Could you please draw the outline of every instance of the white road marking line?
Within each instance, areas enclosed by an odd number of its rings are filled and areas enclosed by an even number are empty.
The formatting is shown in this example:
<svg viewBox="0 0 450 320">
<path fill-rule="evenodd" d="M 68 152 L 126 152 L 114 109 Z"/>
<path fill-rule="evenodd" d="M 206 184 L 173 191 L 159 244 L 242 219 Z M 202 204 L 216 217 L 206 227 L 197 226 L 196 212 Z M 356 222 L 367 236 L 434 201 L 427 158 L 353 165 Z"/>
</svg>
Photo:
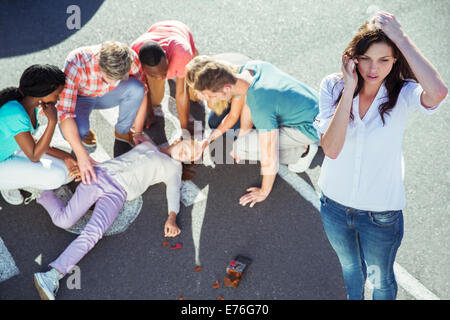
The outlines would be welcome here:
<svg viewBox="0 0 450 320">
<path fill-rule="evenodd" d="M 39 255 L 38 255 L 34 261 L 40 266 L 41 266 L 42 262 L 42 254 L 41 254 Z"/>
<path fill-rule="evenodd" d="M 111 159 L 110 155 L 109 155 L 101 145 L 101 144 L 97 142 L 96 147 L 90 148 L 91 147 L 86 147 L 86 149 L 91 157 L 96 161 L 101 163 L 103 162 Z M 92 153 L 91 150 L 94 149 L 94 150 Z"/>
<path fill-rule="evenodd" d="M 318 193 L 305 181 L 296 174 L 292 172 L 284 165 L 280 165 L 279 168 L 278 175 L 286 181 L 290 185 L 304 198 L 309 202 L 320 212 L 320 198 Z"/>
<path fill-rule="evenodd" d="M 424 286 L 415 278 L 402 267 L 402 266 L 395 262 L 394 265 L 394 271 L 398 284 L 417 300 L 440 300 L 440 298 L 434 294 Z M 307 183 L 295 173 L 288 170 L 287 166 L 283 165 L 280 165 L 278 174 L 301 195 L 304 199 L 308 201 L 320 212 L 320 195 Z M 366 283 L 366 288 L 368 287 Z"/>
<path fill-rule="evenodd" d="M 14 276 L 18 275 L 20 272 L 16 265 L 14 260 L 3 241 L 1 237 L 0 238 L 0 283 L 9 279 Z"/>
<path fill-rule="evenodd" d="M 176 107 L 176 99 L 169 95 L 165 95 L 163 100 L 161 104 L 163 111 L 167 111 L 163 114 L 165 115 L 168 113 L 173 116 L 176 120 L 176 121 L 180 121 L 178 119 L 178 111 Z M 189 116 L 189 121 L 194 121 L 195 119 L 190 113 Z M 168 102 L 166 104 L 165 101 L 167 98 Z"/>
<path fill-rule="evenodd" d="M 209 123 L 209 118 L 210 114 L 212 111 L 207 105 L 206 101 L 203 101 L 205 112 L 205 122 L 204 137 L 210 137 L 213 131 L 214 130 L 210 128 Z M 202 159 L 203 163 L 204 166 L 209 167 L 215 168 L 215 163 L 212 159 L 211 156 L 210 145 L 208 144 L 203 153 Z"/>
<path fill-rule="evenodd" d="M 181 201 L 185 207 L 188 207 L 196 203 L 203 201 L 207 199 L 207 194 L 205 194 L 202 189 L 201 191 L 192 181 L 182 181 L 181 194 Z"/>
<path fill-rule="evenodd" d="M 117 122 L 118 117 L 119 113 L 119 108 L 118 106 L 107 109 L 96 110 L 105 118 L 105 120 L 114 128 Z"/>
<path fill-rule="evenodd" d="M 201 190 L 196 198 L 197 202 L 194 202 L 191 214 L 191 221 L 192 235 L 195 251 L 195 259 L 196 265 L 201 265 L 199 256 L 200 244 L 200 239 L 203 222 L 206 210 L 207 202 L 209 191 L 209 184 Z"/>
<path fill-rule="evenodd" d="M 407 292 L 413 296 L 418 300 L 440 300 L 440 298 L 434 294 L 423 285 L 415 278 L 410 274 L 400 265 L 394 261 L 394 272 L 396 276 L 398 282 Z"/>
<path fill-rule="evenodd" d="M 173 133 L 171 137 L 168 136 L 166 131 L 166 133 L 167 139 L 169 144 L 172 144 L 175 140 L 176 139 L 182 135 L 182 131 L 180 125 L 179 119 L 177 117 L 176 104 L 176 100 L 171 97 L 172 96 L 165 95 L 162 102 L 161 101 L 161 106 L 162 116 L 167 120 L 171 122 L 176 131 L 177 132 Z M 191 120 L 191 115 L 189 119 Z"/>
</svg>

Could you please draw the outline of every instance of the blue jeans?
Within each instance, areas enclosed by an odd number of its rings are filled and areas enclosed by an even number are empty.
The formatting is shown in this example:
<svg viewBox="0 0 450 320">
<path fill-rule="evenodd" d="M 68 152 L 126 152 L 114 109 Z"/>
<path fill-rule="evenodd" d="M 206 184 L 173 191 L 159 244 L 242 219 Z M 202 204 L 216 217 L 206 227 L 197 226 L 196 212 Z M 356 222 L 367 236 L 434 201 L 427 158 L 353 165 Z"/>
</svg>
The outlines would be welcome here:
<svg viewBox="0 0 450 320">
<path fill-rule="evenodd" d="M 347 298 L 351 300 L 364 300 L 364 287 L 367 277 L 372 284 L 374 300 L 395 300 L 398 290 L 393 268 L 395 257 L 403 236 L 403 215 L 401 210 L 379 212 L 359 210 L 345 206 L 334 201 L 322 194 L 320 211 L 324 228 L 328 238 L 340 261 L 347 292 Z"/>
<path fill-rule="evenodd" d="M 85 138 L 89 132 L 90 125 L 89 121 L 89 117 L 93 109 L 107 109 L 119 105 L 119 115 L 115 129 L 120 134 L 124 134 L 130 131 L 130 129 L 134 122 L 138 110 L 144 97 L 145 92 L 144 85 L 137 79 L 130 77 L 128 80 L 120 82 L 116 88 L 102 96 L 98 97 L 78 96 L 77 99 L 75 111 L 76 116 L 75 121 L 77 125 L 81 139 Z"/>
</svg>

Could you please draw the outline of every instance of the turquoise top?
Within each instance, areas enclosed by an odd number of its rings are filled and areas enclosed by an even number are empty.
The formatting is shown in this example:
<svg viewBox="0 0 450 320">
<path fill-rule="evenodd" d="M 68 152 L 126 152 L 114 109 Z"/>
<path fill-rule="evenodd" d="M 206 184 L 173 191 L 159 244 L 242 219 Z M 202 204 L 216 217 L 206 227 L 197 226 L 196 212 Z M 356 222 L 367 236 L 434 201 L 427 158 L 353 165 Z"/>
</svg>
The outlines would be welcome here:
<svg viewBox="0 0 450 320">
<path fill-rule="evenodd" d="M 311 140 L 316 141 L 319 139 L 317 132 L 313 125 L 314 118 L 319 112 L 317 93 L 307 86 L 268 62 L 258 61 L 249 61 L 240 68 L 240 73 L 245 70 L 249 70 L 253 71 L 254 75 L 253 81 L 248 89 L 247 93 L 246 102 L 250 109 L 253 123 L 258 130 L 269 131 L 276 129 L 282 126 L 291 127 L 296 127 Z"/>
<path fill-rule="evenodd" d="M 35 133 L 38 128 L 38 124 L 36 120 L 36 128 L 34 128 L 28 115 L 24 107 L 16 100 L 11 100 L 0 107 L 0 161 L 4 161 L 15 153 L 20 148 L 15 139 L 15 136 L 20 133 L 29 131 L 31 134 Z M 37 107 L 35 113 L 37 118 Z"/>
</svg>

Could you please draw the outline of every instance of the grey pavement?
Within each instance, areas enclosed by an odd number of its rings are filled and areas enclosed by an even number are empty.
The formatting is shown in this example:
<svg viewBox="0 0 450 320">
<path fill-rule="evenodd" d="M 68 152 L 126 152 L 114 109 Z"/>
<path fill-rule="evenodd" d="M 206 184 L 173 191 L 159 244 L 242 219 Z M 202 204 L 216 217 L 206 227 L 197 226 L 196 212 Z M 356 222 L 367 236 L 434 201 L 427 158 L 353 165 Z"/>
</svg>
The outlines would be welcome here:
<svg viewBox="0 0 450 320">
<path fill-rule="evenodd" d="M 345 299 L 345 289 L 338 260 L 326 238 L 317 209 L 279 176 L 270 197 L 253 208 L 243 208 L 237 202 L 248 186 L 260 184 L 259 165 L 218 165 L 214 168 L 199 165 L 193 182 L 208 198 L 189 206 L 182 205 L 178 220 L 183 233 L 170 244 L 182 242 L 182 250 L 172 251 L 162 246 L 164 239 L 162 230 L 167 208 L 164 185 L 156 185 L 143 194 L 143 206 L 139 215 L 124 233 L 104 237 L 79 264 L 81 272 L 81 289 L 69 289 L 64 278 L 57 298 L 67 299 L 216 299 L 219 295 L 227 299 Z M 368 9 L 375 5 L 397 16 L 405 31 L 430 61 L 435 65 L 446 83 L 450 85 L 450 67 L 448 59 L 450 40 L 450 2 L 445 0 L 351 1 L 216 1 L 212 0 L 130 1 L 109 0 L 104 2 L 79 1 L 82 17 L 81 30 L 69 30 L 65 27 L 67 1 L 54 6 L 51 1 L 25 1 L 15 9 L 13 2 L 0 4 L 0 75 L 0 88 L 17 84 L 22 71 L 32 63 L 50 63 L 62 67 L 67 54 L 77 47 L 99 43 L 111 39 L 130 43 L 156 21 L 174 19 L 182 21 L 191 28 L 200 54 L 240 52 L 257 59 L 269 61 L 318 91 L 323 76 L 340 70 L 340 56 L 356 30 L 368 16 Z M 450 254 L 449 137 L 450 110 L 448 100 L 438 113 L 429 117 L 417 112 L 410 117 L 404 137 L 405 179 L 407 206 L 404 211 L 405 233 L 396 261 L 424 286 L 441 299 L 450 299 Z M 43 270 L 76 236 L 54 226 L 42 207 L 33 202 L 27 206 L 10 206 L 0 199 L 0 237 L 20 273 L 0 283 L 0 299 L 39 299 L 32 280 L 32 273 Z M 249 255 L 253 261 L 238 288 L 211 289 L 214 282 L 223 280 L 227 263 L 237 254 Z M 94 112 L 91 118 L 92 126 L 99 135 L 99 141 L 109 156 L 113 156 L 114 145 L 111 126 L 100 113 Z M 299 176 L 318 192 L 317 183 L 324 154 L 320 149 L 311 167 Z M 416 298 L 401 287 L 398 298 L 408 300 Z M 161 118 L 149 134 L 170 125 Z M 4 248 L 0 247 L 0 268 L 11 261 L 3 262 Z M 193 272 L 198 261 L 204 268 L 199 272 Z M 33 261 L 42 253 L 42 266 Z M 10 27 L 9 21 L 16 21 L 14 28 Z"/>
</svg>

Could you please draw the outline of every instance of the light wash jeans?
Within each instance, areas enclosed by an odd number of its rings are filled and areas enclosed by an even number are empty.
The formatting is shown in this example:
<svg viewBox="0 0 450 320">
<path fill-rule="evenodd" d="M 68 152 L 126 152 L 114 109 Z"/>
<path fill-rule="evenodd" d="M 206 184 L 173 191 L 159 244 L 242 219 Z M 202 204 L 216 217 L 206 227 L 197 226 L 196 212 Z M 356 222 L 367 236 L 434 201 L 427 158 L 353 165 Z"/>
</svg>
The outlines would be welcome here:
<svg viewBox="0 0 450 320">
<path fill-rule="evenodd" d="M 41 190 L 49 190 L 56 189 L 72 180 L 68 176 L 69 173 L 63 160 L 44 154 L 41 158 L 39 162 L 33 162 L 24 154 L 22 150 L 19 150 L 16 154 L 5 160 L 0 162 L 0 190 L 19 189 L 29 187 Z"/>
<path fill-rule="evenodd" d="M 324 228 L 327 236 L 340 261 L 349 300 L 364 300 L 364 286 L 367 278 L 373 284 L 373 300 L 395 300 L 398 289 L 393 268 L 395 257 L 403 236 L 403 215 L 401 210 L 379 212 L 360 210 L 344 206 L 323 195 L 322 194 L 320 211 Z"/>
<path fill-rule="evenodd" d="M 115 126 L 116 131 L 120 134 L 124 134 L 129 132 L 144 97 L 145 91 L 144 85 L 137 79 L 131 77 L 125 81 L 121 81 L 117 87 L 111 91 L 100 97 L 77 96 L 75 111 L 76 116 L 75 121 L 77 125 L 81 139 L 85 138 L 89 132 L 90 124 L 89 117 L 93 109 L 107 109 L 119 105 L 119 113 L 117 122 Z"/>
</svg>

